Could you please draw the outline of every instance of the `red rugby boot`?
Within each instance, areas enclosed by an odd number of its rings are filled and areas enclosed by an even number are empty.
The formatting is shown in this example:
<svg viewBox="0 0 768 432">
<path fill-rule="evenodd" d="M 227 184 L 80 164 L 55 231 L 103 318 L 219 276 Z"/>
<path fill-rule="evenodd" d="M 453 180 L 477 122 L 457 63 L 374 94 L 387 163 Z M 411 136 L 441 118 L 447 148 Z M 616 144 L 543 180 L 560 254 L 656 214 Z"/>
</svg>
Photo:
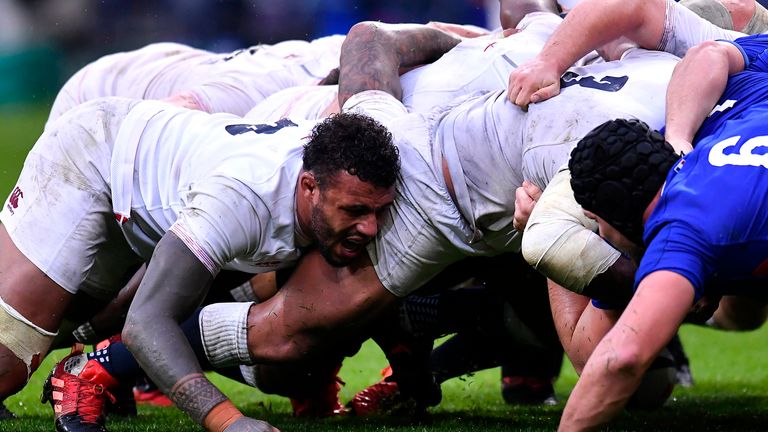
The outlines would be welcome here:
<svg viewBox="0 0 768 432">
<path fill-rule="evenodd" d="M 116 388 L 118 383 L 96 360 L 88 360 L 82 349 L 82 345 L 76 345 L 73 349 L 72 353 L 56 364 L 46 381 L 43 388 L 42 403 L 50 402 L 54 409 L 56 430 L 60 432 L 106 432 L 105 423 L 107 403 L 116 401 L 110 390 Z"/>
<path fill-rule="evenodd" d="M 321 418 L 346 415 L 348 411 L 340 402 L 339 397 L 339 391 L 344 383 L 337 375 L 334 380 L 326 385 L 315 396 L 303 398 L 290 398 L 293 411 L 295 417 L 312 418 L 310 417 Z"/>
</svg>

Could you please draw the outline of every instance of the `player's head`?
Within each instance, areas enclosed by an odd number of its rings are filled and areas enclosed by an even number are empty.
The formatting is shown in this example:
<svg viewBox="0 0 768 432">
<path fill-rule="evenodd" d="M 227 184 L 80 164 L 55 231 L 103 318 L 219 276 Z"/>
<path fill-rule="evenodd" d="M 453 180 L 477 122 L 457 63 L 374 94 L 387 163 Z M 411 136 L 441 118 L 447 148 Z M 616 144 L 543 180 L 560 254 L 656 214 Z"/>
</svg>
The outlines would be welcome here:
<svg viewBox="0 0 768 432">
<path fill-rule="evenodd" d="M 317 125 L 304 149 L 303 162 L 304 171 L 299 183 L 300 191 L 309 201 L 311 234 L 315 239 L 322 254 L 333 265 L 345 265 L 364 252 L 366 244 L 372 240 L 378 231 L 377 216 L 395 199 L 394 185 L 400 170 L 399 152 L 388 129 L 369 117 L 352 113 L 341 113 L 330 117 Z"/>
<path fill-rule="evenodd" d="M 499 0 L 500 6 L 499 13 L 499 17 L 502 29 L 514 29 L 526 14 L 534 12 L 550 12 L 556 14 L 563 12 L 557 1 L 553 0 L 530 2 L 522 2 L 518 0 Z"/>
<path fill-rule="evenodd" d="M 618 119 L 606 122 L 594 129 L 582 139 L 572 151 L 569 166 L 571 173 L 571 184 L 576 200 L 582 207 L 598 216 L 638 245 L 642 245 L 643 223 L 643 214 L 663 184 L 669 171 L 679 158 L 673 149 L 658 132 L 651 130 L 643 121 Z"/>
</svg>

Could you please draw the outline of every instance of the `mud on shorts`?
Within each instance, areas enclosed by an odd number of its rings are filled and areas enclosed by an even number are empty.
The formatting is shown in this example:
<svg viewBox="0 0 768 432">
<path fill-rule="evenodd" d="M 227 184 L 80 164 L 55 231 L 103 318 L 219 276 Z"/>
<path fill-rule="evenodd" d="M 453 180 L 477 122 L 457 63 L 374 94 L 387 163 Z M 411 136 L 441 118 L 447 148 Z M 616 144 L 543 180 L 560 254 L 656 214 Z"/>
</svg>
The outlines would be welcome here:
<svg viewBox="0 0 768 432">
<path fill-rule="evenodd" d="M 92 101 L 75 108 L 50 125 L 29 152 L 18 180 L 0 212 L 0 219 L 17 248 L 44 273 L 63 288 L 73 294 L 81 290 L 97 298 L 106 299 L 114 295 L 120 287 L 121 278 L 129 267 L 142 261 L 128 246 L 113 215 L 108 180 L 113 143 L 123 118 L 137 101 L 119 98 L 106 98 Z"/>
</svg>

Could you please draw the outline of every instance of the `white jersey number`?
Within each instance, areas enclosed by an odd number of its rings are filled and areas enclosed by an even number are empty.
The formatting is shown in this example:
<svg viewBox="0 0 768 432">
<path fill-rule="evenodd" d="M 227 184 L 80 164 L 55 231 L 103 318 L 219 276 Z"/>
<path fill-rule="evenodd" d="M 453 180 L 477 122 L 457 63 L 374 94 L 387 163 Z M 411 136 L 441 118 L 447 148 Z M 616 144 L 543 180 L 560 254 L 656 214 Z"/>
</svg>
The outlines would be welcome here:
<svg viewBox="0 0 768 432">
<path fill-rule="evenodd" d="M 736 145 L 741 137 L 736 136 L 724 140 L 714 145 L 710 151 L 708 159 L 709 163 L 714 166 L 723 166 L 727 165 L 742 166 L 751 166 L 768 168 L 768 136 L 760 136 L 752 138 L 745 142 L 737 152 L 735 150 Z M 726 154 L 727 149 L 731 149 L 730 153 Z"/>
</svg>

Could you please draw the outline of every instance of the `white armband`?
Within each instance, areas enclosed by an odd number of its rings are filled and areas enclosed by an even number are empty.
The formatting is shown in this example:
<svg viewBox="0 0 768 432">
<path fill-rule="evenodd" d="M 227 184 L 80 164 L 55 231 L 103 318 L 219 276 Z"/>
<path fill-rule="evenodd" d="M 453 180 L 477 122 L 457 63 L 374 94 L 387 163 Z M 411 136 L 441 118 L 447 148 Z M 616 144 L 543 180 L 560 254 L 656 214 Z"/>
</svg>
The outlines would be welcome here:
<svg viewBox="0 0 768 432">
<path fill-rule="evenodd" d="M 570 172 L 566 169 L 561 169 L 548 185 L 532 211 L 522 239 L 522 253 L 527 262 L 550 279 L 572 291 L 579 293 L 598 275 L 606 271 L 622 254 L 596 234 L 597 228 L 596 222 L 586 217 L 581 207 L 575 200 L 570 185 Z"/>
</svg>

